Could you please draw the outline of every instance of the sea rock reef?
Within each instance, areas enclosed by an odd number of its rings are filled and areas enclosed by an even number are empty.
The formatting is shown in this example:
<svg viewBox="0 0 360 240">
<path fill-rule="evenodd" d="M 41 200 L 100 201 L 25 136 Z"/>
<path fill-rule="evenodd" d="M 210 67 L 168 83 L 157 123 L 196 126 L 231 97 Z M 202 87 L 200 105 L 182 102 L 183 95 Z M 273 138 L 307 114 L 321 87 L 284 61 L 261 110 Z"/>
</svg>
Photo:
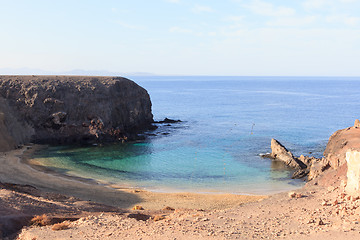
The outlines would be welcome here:
<svg viewBox="0 0 360 240">
<path fill-rule="evenodd" d="M 272 153 L 268 154 L 262 156 L 265 157 L 273 159 L 273 160 L 282 162 L 287 166 L 295 170 L 293 174 L 292 178 L 296 179 L 305 177 L 309 174 L 310 168 L 312 164 L 312 162 L 316 161 L 317 159 L 313 157 L 306 157 L 302 155 L 300 157 L 296 157 L 284 146 L 278 141 L 276 139 L 272 139 L 271 142 L 271 147 Z"/>
<path fill-rule="evenodd" d="M 285 163 L 286 165 L 295 169 L 302 169 L 306 168 L 306 164 L 305 164 L 301 161 L 299 159 L 295 158 L 293 154 L 289 151 L 279 142 L 275 139 L 272 139 L 271 142 L 271 148 L 272 152 L 270 156 L 274 159 L 280 160 L 281 161 Z"/>
<path fill-rule="evenodd" d="M 21 144 L 29 142 L 42 143 L 66 143 L 103 141 L 121 141 L 130 138 L 135 138 L 136 134 L 151 127 L 153 120 L 150 97 L 147 91 L 129 79 L 118 77 L 59 76 L 0 76 L 0 151 L 10 150 Z"/>
</svg>

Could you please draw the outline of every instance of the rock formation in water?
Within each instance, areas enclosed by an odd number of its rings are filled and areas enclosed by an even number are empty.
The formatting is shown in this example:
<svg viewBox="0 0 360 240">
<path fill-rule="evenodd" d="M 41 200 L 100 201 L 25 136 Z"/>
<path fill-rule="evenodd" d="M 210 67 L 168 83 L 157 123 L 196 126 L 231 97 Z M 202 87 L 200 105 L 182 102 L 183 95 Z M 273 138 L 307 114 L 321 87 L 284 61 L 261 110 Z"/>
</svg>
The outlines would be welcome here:
<svg viewBox="0 0 360 240">
<path fill-rule="evenodd" d="M 0 76 L 0 151 L 9 150 L 22 143 L 30 142 L 50 143 L 48 142 L 61 143 L 104 141 L 113 141 L 126 139 L 150 127 L 153 121 L 150 98 L 147 91 L 132 81 L 125 78 L 115 77 L 57 76 Z"/>
<path fill-rule="evenodd" d="M 293 174 L 292 178 L 302 178 L 308 175 L 309 171 L 309 165 L 308 163 L 313 160 L 313 159 L 309 157 L 305 157 L 302 155 L 298 158 L 296 157 L 288 150 L 278 141 L 276 139 L 272 139 L 271 142 L 271 150 L 272 150 L 271 154 L 264 155 L 263 157 L 268 157 L 277 161 L 281 161 L 282 162 L 289 167 L 294 169 L 295 171 Z"/>
<path fill-rule="evenodd" d="M 284 162 L 286 165 L 295 169 L 301 169 L 306 168 L 306 165 L 293 156 L 293 154 L 289 151 L 279 142 L 275 139 L 272 139 L 271 142 L 271 151 L 272 149 L 271 157 L 274 159 Z"/>
<path fill-rule="evenodd" d="M 272 153 L 266 156 L 283 162 L 288 166 L 295 170 L 292 178 L 301 178 L 306 176 L 309 181 L 324 175 L 322 173 L 328 170 L 333 170 L 333 173 L 323 178 L 326 183 L 334 182 L 340 180 L 345 180 L 347 168 L 346 159 L 346 153 L 350 151 L 360 151 L 360 128 L 359 120 L 356 120 L 354 126 L 344 129 L 336 131 L 329 139 L 328 143 L 324 152 L 324 157 L 320 159 L 313 157 L 304 156 L 296 157 L 281 144 L 276 140 L 272 138 L 271 145 Z"/>
</svg>

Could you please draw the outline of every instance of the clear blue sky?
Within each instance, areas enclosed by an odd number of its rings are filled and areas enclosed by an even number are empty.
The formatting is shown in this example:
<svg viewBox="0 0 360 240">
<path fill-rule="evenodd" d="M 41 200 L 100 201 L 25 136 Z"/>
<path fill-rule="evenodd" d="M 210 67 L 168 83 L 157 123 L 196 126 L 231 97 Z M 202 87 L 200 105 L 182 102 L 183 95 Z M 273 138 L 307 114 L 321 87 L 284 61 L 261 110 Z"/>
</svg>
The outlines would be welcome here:
<svg viewBox="0 0 360 240">
<path fill-rule="evenodd" d="M 265 75 L 360 76 L 360 0 L 218 0 L 76 0 L 0 0 L 1 13 L 0 18 L 0 69 L 16 69 L 21 68 L 40 69 L 52 72 L 61 72 L 75 69 L 92 70 L 104 70 L 114 72 L 145 72 L 168 75 Z"/>
</svg>

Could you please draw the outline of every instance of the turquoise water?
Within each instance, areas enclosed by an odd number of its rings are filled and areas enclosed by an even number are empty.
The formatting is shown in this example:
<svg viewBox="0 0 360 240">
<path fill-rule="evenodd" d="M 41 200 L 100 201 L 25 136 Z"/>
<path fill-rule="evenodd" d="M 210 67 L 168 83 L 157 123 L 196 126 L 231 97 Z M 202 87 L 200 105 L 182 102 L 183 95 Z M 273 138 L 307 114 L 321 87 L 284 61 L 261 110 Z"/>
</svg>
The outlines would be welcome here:
<svg viewBox="0 0 360 240">
<path fill-rule="evenodd" d="M 79 176 L 126 187 L 143 188 L 155 191 L 177 192 L 182 191 L 208 192 L 253 193 L 261 194 L 277 192 L 296 188 L 302 185 L 303 181 L 290 179 L 292 171 L 267 159 L 262 159 L 259 154 L 269 152 L 271 138 L 276 138 L 296 154 L 321 156 L 329 137 L 335 130 L 351 126 L 358 115 L 360 108 L 357 102 L 360 96 L 358 91 L 360 84 L 359 78 L 283 78 L 269 77 L 265 78 L 241 77 L 157 77 L 131 77 L 135 81 L 148 90 L 152 100 L 154 120 L 161 120 L 166 117 L 183 120 L 170 126 L 160 123 L 158 129 L 149 133 L 148 139 L 144 142 L 85 147 L 65 146 L 53 146 L 36 154 L 34 158 L 43 165 L 65 174 Z"/>
</svg>

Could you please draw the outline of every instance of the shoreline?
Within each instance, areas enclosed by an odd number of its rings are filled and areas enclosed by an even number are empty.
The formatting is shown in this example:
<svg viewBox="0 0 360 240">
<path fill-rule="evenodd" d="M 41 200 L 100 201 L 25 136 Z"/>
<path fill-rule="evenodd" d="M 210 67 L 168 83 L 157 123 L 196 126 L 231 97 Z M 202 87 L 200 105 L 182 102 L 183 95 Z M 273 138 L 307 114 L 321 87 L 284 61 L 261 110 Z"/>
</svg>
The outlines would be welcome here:
<svg viewBox="0 0 360 240">
<path fill-rule="evenodd" d="M 92 179 L 87 179 L 64 175 L 52 171 L 43 167 L 33 166 L 26 159 L 42 145 L 32 145 L 31 147 L 25 146 L 20 149 L 2 153 L 0 153 L 0 163 L 3 167 L 0 170 L 0 182 L 8 182 L 18 184 L 30 185 L 35 187 L 42 191 L 58 193 L 63 195 L 72 196 L 84 200 L 88 200 L 102 204 L 123 209 L 130 209 L 136 205 L 140 205 L 149 210 L 158 210 L 168 206 L 177 209 L 192 209 L 197 208 L 210 210 L 221 209 L 225 209 L 240 205 L 244 203 L 258 201 L 267 198 L 267 195 L 241 195 L 226 193 L 204 193 L 182 192 L 171 193 L 148 191 L 143 189 L 131 188 L 126 188 L 116 185 L 112 185 L 102 184 Z"/>
<path fill-rule="evenodd" d="M 131 191 L 138 190 L 156 193 L 192 193 L 209 195 L 214 194 L 225 194 L 251 196 L 267 196 L 284 192 L 293 191 L 300 189 L 306 184 L 306 181 L 299 179 L 286 179 L 282 181 L 279 181 L 278 185 L 266 186 L 266 182 L 263 188 L 249 189 L 250 188 L 239 187 L 240 185 L 234 183 L 226 187 L 219 188 L 219 186 L 215 187 L 207 186 L 201 186 L 193 187 L 189 185 L 182 185 L 178 183 L 178 185 L 161 184 L 152 183 L 152 185 L 146 184 L 140 185 L 135 181 L 127 180 L 120 182 L 108 177 L 96 174 L 92 175 L 87 172 L 82 171 L 78 171 L 75 169 L 67 168 L 66 165 L 55 166 L 51 164 L 47 164 L 31 155 L 35 151 L 42 148 L 46 148 L 46 145 L 40 145 L 33 145 L 33 149 L 27 150 L 28 154 L 25 154 L 21 161 L 25 164 L 41 172 L 44 172 L 48 174 L 91 184 L 100 185 L 113 189 L 117 189 Z M 298 181 L 295 183 L 290 183 L 290 181 Z M 288 180 L 289 184 L 285 181 Z"/>
</svg>

